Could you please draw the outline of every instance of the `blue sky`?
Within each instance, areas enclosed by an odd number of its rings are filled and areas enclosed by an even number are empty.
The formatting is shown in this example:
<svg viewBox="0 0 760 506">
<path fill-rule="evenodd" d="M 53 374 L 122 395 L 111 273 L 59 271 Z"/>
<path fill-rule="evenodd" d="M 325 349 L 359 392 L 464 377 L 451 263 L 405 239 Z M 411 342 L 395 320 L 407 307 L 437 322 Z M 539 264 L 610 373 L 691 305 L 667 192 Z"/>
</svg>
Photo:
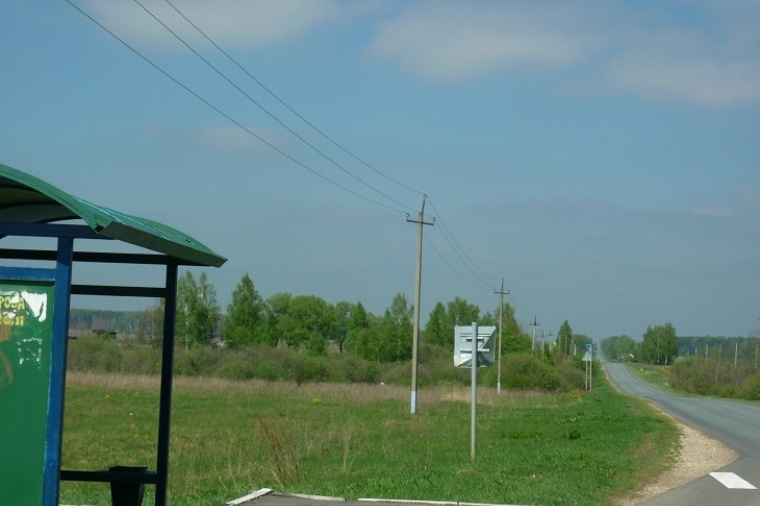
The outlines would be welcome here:
<svg viewBox="0 0 760 506">
<path fill-rule="evenodd" d="M 426 218 L 437 222 L 425 228 L 422 311 L 424 321 L 435 303 L 463 297 L 486 312 L 499 306 L 495 291 L 504 279 L 519 320 L 526 328 L 537 314 L 540 333 L 555 333 L 565 319 L 576 332 L 598 339 L 623 333 L 640 339 L 648 326 L 672 322 L 680 335 L 760 335 L 760 4 L 753 1 L 480 1 L 176 0 L 70 1 L 130 46 L 131 50 L 67 2 L 9 0 L 2 5 L 0 49 L 0 162 L 30 173 L 92 202 L 169 224 L 192 235 L 230 259 L 222 268 L 207 270 L 223 308 L 245 272 L 265 298 L 281 291 L 317 295 L 330 302 L 361 301 L 369 311 L 380 315 L 398 292 L 413 300 L 417 228 L 406 221 L 406 212 L 415 217 L 426 193 Z M 184 20 L 181 12 L 270 91 L 273 97 Z M 147 12 L 151 12 L 219 71 L 214 71 Z M 292 110 L 330 137 L 324 138 Z"/>
</svg>

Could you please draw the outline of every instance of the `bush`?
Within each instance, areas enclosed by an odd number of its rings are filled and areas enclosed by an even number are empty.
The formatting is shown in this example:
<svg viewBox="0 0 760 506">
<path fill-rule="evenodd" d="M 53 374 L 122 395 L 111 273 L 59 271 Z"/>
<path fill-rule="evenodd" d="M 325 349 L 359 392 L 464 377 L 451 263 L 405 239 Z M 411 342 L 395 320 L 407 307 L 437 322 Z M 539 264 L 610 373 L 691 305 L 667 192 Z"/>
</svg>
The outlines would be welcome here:
<svg viewBox="0 0 760 506">
<path fill-rule="evenodd" d="M 115 340 L 111 339 L 102 339 L 98 337 L 84 337 L 69 341 L 67 360 L 68 368 L 72 370 L 81 371 L 108 372 L 121 372 L 122 360 L 122 351 Z"/>
<path fill-rule="evenodd" d="M 760 400 L 760 372 L 756 372 L 749 380 L 746 385 L 741 392 L 741 397 L 748 400 Z"/>
<path fill-rule="evenodd" d="M 262 379 L 270 382 L 274 382 L 280 380 L 285 379 L 286 375 L 283 365 L 279 362 L 272 360 L 264 360 L 255 367 L 254 374 L 256 378 Z"/>
<path fill-rule="evenodd" d="M 432 385 L 465 385 L 469 384 L 470 378 L 470 369 L 458 368 L 454 366 L 453 359 L 451 351 L 440 346 L 424 345 L 419 349 L 420 369 L 424 370 L 426 375 L 428 375 L 426 380 Z"/>
<path fill-rule="evenodd" d="M 178 375 L 197 376 L 212 375 L 218 367 L 218 363 L 222 359 L 223 351 L 222 349 L 206 347 L 196 347 L 189 349 L 179 349 L 175 350 L 174 373 Z"/>
<path fill-rule="evenodd" d="M 381 382 L 388 384 L 393 384 L 403 386 L 411 386 L 411 362 L 399 362 L 395 363 L 389 364 L 381 374 Z"/>
<path fill-rule="evenodd" d="M 161 354 L 160 350 L 149 348 L 136 348 L 122 351 L 121 372 L 129 374 L 155 375 L 160 373 L 161 361 Z"/>
<path fill-rule="evenodd" d="M 328 362 L 328 381 L 333 382 L 366 383 L 377 383 L 379 380 L 379 367 L 377 363 L 370 362 L 352 354 L 339 354 L 331 356 Z"/>
<path fill-rule="evenodd" d="M 586 384 L 586 374 L 585 370 L 580 370 L 575 367 L 561 366 L 556 369 L 565 386 L 562 388 L 567 389 L 577 389 L 581 390 L 585 388 Z M 592 381 L 596 376 L 599 371 L 598 362 L 592 362 Z"/>
<path fill-rule="evenodd" d="M 296 356 L 290 365 L 289 377 L 299 385 L 306 382 L 319 382 L 326 381 L 328 377 L 327 368 L 324 362 L 326 360 L 308 356 Z"/>
<path fill-rule="evenodd" d="M 299 384 L 307 382 L 382 383 L 411 386 L 411 361 L 380 364 L 362 358 L 352 353 L 331 353 L 326 356 L 316 356 L 294 348 L 257 345 L 230 349 L 200 346 L 190 349 L 179 348 L 175 349 L 174 374 L 191 376 L 212 376 L 236 380 L 262 379 L 268 381 L 293 381 Z M 125 346 L 114 340 L 105 340 L 93 336 L 70 341 L 68 364 L 71 370 L 136 374 L 159 374 L 161 365 L 161 350 L 142 346 Z M 555 367 L 529 354 L 509 354 L 502 358 L 502 385 L 507 388 L 532 389 L 551 391 L 583 388 L 585 380 L 584 373 L 574 368 L 571 363 Z M 471 374 L 469 369 L 454 367 L 450 349 L 423 344 L 420 348 L 417 381 L 419 387 L 442 385 L 469 385 Z M 478 370 L 479 384 L 495 387 L 497 380 L 497 366 Z M 748 383 L 740 395 L 751 396 L 751 388 Z"/>
<path fill-rule="evenodd" d="M 221 378 L 235 380 L 249 380 L 255 377 L 255 370 L 253 366 L 250 362 L 243 360 L 237 359 L 235 360 L 227 361 L 215 371 L 214 376 Z"/>
<path fill-rule="evenodd" d="M 536 389 L 544 391 L 554 391 L 569 390 L 568 385 L 558 373 L 556 369 L 537 358 L 531 354 L 512 354 L 506 356 L 503 360 L 504 372 L 503 384 L 506 388 L 525 389 Z"/>
</svg>

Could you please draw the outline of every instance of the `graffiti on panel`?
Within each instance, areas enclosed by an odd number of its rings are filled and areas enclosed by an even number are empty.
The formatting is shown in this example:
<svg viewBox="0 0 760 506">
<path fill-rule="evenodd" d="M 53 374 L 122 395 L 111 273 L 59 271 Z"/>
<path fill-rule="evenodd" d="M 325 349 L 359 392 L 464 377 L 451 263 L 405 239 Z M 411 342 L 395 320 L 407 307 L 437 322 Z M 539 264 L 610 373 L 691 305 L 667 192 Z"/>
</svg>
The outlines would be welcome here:
<svg viewBox="0 0 760 506">
<path fill-rule="evenodd" d="M 0 388 L 10 385 L 21 368 L 32 368 L 41 369 L 43 365 L 43 349 L 44 339 L 49 339 L 49 334 L 39 325 L 45 322 L 48 317 L 48 294 L 25 290 L 6 290 L 0 289 Z"/>
</svg>

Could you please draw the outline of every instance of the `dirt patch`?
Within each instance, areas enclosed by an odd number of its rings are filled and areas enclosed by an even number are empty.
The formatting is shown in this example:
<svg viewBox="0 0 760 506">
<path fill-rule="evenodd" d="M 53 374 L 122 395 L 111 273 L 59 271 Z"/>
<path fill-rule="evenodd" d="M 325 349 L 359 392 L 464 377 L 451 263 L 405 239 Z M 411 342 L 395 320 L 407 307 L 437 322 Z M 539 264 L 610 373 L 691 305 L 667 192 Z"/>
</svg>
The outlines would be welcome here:
<svg viewBox="0 0 760 506">
<path fill-rule="evenodd" d="M 679 450 L 673 466 L 650 483 L 647 483 L 641 490 L 614 502 L 618 506 L 629 506 L 634 505 L 687 483 L 703 476 L 714 470 L 724 467 L 738 458 L 738 453 L 720 442 L 679 421 L 660 410 L 660 412 L 672 419 L 678 426 L 681 432 Z"/>
</svg>

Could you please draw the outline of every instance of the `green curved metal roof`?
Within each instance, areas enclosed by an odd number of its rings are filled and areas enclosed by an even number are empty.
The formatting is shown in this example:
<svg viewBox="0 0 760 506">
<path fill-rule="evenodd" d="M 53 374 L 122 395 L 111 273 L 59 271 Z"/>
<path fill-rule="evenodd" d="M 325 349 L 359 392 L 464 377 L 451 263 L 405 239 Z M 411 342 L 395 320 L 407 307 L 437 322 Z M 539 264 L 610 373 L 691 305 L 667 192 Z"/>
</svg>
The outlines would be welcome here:
<svg viewBox="0 0 760 506">
<path fill-rule="evenodd" d="M 213 251 L 195 239 L 171 227 L 155 221 L 126 214 L 94 204 L 65 192 L 50 184 L 31 175 L 0 163 L 0 221 L 12 222 L 41 223 L 73 219 L 81 219 L 99 235 L 139 246 L 183 260 L 202 265 L 218 267 L 225 263 L 227 259 Z"/>
</svg>

